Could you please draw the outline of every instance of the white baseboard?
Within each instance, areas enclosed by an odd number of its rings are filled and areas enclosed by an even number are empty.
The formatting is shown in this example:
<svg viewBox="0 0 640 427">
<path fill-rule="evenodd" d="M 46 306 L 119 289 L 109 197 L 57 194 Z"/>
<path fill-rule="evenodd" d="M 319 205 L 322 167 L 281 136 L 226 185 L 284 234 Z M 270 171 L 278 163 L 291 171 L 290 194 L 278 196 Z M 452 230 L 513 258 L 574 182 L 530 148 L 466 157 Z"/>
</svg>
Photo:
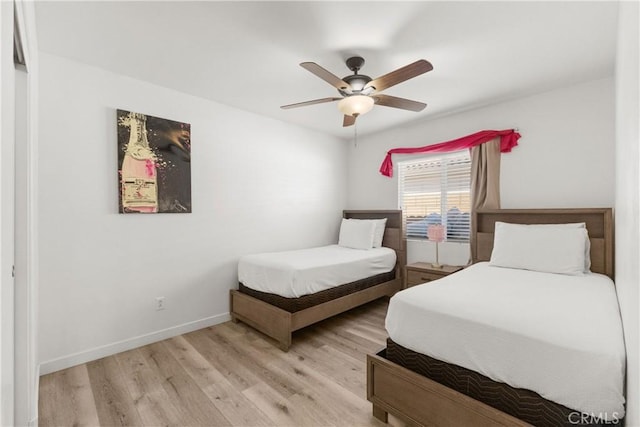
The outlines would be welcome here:
<svg viewBox="0 0 640 427">
<path fill-rule="evenodd" d="M 218 324 L 230 320 L 230 313 L 225 313 L 219 315 L 213 316 L 143 335 L 120 341 L 43 362 L 39 365 L 40 371 L 40 375 L 44 375 L 74 366 L 149 344 L 186 333 Z"/>
</svg>

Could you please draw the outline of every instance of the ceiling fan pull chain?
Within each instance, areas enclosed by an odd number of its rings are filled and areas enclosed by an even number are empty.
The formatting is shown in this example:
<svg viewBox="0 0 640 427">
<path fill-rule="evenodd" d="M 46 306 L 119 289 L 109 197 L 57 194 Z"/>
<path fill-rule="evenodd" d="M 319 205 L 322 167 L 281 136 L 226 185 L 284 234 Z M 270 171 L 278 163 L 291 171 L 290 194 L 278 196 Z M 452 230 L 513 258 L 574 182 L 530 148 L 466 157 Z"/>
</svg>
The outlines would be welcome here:
<svg viewBox="0 0 640 427">
<path fill-rule="evenodd" d="M 354 148 L 357 148 L 358 146 L 358 141 L 357 136 L 358 138 L 357 129 L 358 125 L 357 120 L 354 124 Z"/>
</svg>

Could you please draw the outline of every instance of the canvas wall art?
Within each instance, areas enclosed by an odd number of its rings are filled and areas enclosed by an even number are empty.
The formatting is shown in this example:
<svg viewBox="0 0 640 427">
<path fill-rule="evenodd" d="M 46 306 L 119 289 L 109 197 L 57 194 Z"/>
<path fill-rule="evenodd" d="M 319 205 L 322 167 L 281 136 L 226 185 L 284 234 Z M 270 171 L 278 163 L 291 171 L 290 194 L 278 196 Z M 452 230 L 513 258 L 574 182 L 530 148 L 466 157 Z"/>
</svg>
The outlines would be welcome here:
<svg viewBox="0 0 640 427">
<path fill-rule="evenodd" d="M 192 209 L 191 202 L 191 170 L 190 166 L 191 154 L 190 124 L 117 109 L 118 147 L 118 166 L 120 195 L 119 200 L 119 209 L 121 213 L 190 213 Z"/>
</svg>

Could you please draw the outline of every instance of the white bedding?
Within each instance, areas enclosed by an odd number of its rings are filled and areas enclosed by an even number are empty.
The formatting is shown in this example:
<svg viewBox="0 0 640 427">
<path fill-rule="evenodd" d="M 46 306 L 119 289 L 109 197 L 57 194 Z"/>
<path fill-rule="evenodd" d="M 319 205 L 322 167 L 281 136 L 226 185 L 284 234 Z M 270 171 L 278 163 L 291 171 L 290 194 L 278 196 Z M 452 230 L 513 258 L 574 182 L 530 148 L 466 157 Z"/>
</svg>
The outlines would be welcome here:
<svg viewBox="0 0 640 427">
<path fill-rule="evenodd" d="M 607 414 L 609 420 L 624 417 L 623 383 L 625 368 L 625 351 L 618 305 L 613 282 L 606 276 L 592 273 L 581 276 L 572 276 L 496 267 L 480 263 L 442 279 L 399 292 L 391 299 L 386 320 L 386 327 L 392 341 L 414 351 L 476 371 L 496 381 L 534 391 L 549 400 L 588 414 Z"/>
<path fill-rule="evenodd" d="M 240 259 L 238 267 L 239 281 L 249 288 L 259 291 L 275 294 L 289 298 L 296 298 L 393 270 L 396 262 L 396 254 L 394 250 L 386 247 L 375 248 L 367 250 L 347 248 L 335 245 L 283 252 L 257 254 L 244 256 Z"/>
</svg>

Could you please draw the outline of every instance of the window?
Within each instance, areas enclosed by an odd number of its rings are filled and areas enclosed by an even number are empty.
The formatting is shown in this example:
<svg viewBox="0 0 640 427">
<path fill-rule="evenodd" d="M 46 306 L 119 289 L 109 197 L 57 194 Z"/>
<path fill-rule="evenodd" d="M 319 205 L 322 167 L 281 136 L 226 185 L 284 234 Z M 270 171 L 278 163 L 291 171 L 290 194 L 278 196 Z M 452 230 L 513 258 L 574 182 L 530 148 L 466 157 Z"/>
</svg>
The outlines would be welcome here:
<svg viewBox="0 0 640 427">
<path fill-rule="evenodd" d="M 470 194 L 470 172 L 471 162 L 468 149 L 463 151 L 399 163 L 399 205 L 402 210 L 407 238 L 427 239 L 427 226 L 434 224 L 442 224 L 446 231 L 446 241 L 469 241 L 470 231 L 470 213 L 471 209 Z"/>
</svg>

